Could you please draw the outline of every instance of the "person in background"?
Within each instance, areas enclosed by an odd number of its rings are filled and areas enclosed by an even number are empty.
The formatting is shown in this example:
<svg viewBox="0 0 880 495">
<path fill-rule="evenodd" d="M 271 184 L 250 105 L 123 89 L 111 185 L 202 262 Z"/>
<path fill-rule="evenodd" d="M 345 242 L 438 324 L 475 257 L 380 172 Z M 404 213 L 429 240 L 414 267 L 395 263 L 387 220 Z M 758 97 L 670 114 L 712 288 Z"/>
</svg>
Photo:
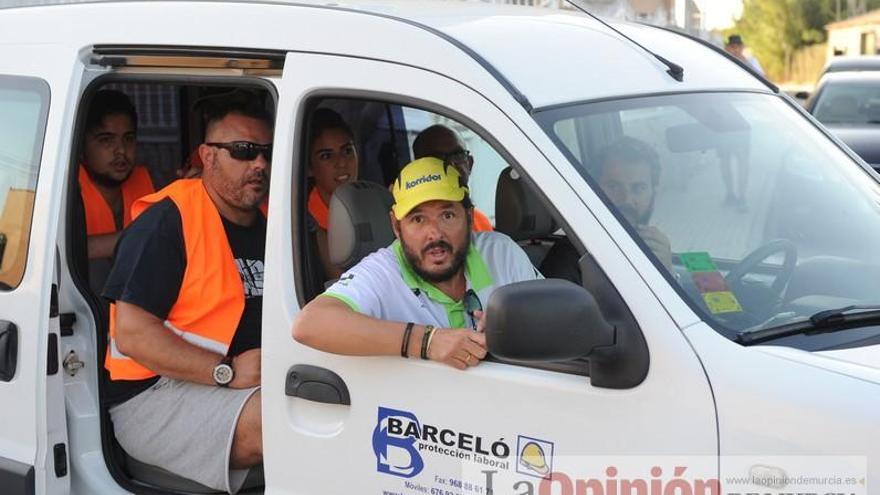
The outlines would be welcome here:
<svg viewBox="0 0 880 495">
<path fill-rule="evenodd" d="M 470 151 L 466 149 L 460 135 L 450 128 L 439 124 L 424 129 L 416 138 L 413 143 L 413 154 L 415 159 L 426 157 L 434 157 L 449 163 L 457 169 L 463 179 L 467 183 L 474 165 L 474 160 Z M 475 232 L 486 231 L 493 231 L 493 226 L 488 217 L 478 209 L 474 207 L 473 218 L 473 228 Z"/>
<path fill-rule="evenodd" d="M 745 47 L 742 38 L 739 34 L 733 34 L 729 36 L 725 45 L 725 50 L 734 57 L 740 60 L 753 68 L 758 73 L 763 76 L 765 74 L 761 65 L 755 57 L 745 54 Z"/>
<path fill-rule="evenodd" d="M 659 157 L 651 146 L 640 140 L 625 136 L 604 148 L 600 151 L 591 174 L 614 207 L 618 210 L 660 261 L 668 269 L 672 269 L 672 254 L 670 242 L 667 236 L 656 227 L 650 224 L 655 202 L 660 173 Z M 542 273 L 549 278 L 563 278 L 581 286 L 582 280 L 578 265 L 579 255 L 570 240 L 566 237 L 560 240 L 549 250 L 541 267 Z"/>
<path fill-rule="evenodd" d="M 147 167 L 135 165 L 136 134 L 137 118 L 135 107 L 124 93 L 114 90 L 101 90 L 94 95 L 87 113 L 84 138 L 80 158 L 78 177 L 85 213 L 89 259 L 111 258 L 120 233 L 131 221 L 130 207 L 136 199 L 155 191 Z"/>
<path fill-rule="evenodd" d="M 330 197 L 339 185 L 357 180 L 359 165 L 358 156 L 354 141 L 354 134 L 350 127 L 337 112 L 327 108 L 318 108 L 311 115 L 308 138 L 308 169 L 312 182 L 308 197 L 308 211 L 313 224 L 310 229 L 314 236 L 326 280 L 338 279 L 342 271 L 330 263 L 328 237 Z"/>
</svg>

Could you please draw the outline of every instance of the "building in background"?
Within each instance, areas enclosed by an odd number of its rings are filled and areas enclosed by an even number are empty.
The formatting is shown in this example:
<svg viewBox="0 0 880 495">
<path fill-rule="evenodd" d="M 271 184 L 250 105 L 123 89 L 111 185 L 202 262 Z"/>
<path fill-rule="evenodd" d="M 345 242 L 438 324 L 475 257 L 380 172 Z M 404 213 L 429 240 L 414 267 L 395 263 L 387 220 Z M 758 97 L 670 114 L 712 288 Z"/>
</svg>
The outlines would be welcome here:
<svg viewBox="0 0 880 495">
<path fill-rule="evenodd" d="M 827 53 L 829 59 L 836 56 L 848 56 L 875 55 L 879 53 L 878 40 L 880 33 L 880 8 L 848 19 L 828 24 L 826 28 L 828 33 L 828 44 Z"/>
</svg>

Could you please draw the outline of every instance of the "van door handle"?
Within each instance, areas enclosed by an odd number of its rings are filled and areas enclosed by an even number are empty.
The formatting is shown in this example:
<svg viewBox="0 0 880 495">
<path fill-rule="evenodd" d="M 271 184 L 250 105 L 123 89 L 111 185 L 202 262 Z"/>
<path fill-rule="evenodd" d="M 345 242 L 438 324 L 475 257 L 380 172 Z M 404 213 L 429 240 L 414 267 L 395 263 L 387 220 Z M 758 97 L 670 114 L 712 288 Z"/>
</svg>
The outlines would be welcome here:
<svg viewBox="0 0 880 495">
<path fill-rule="evenodd" d="M 351 405 L 348 388 L 340 376 L 327 369 L 311 365 L 299 364 L 291 367 L 287 374 L 285 385 L 285 394 L 290 397 L 297 397 L 307 400 L 330 404 Z"/>
<path fill-rule="evenodd" d="M 17 327 L 14 323 L 4 320 L 0 320 L 0 381 L 10 382 L 15 375 L 17 364 L 18 340 L 18 335 Z"/>
</svg>

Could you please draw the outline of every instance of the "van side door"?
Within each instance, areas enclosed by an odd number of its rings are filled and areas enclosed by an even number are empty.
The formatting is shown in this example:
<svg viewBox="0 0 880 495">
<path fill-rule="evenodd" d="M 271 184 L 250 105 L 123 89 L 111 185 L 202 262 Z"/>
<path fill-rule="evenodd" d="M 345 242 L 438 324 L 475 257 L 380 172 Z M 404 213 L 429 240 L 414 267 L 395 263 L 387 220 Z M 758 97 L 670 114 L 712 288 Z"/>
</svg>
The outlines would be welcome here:
<svg viewBox="0 0 880 495">
<path fill-rule="evenodd" d="M 270 211 L 284 213 L 269 216 L 266 260 L 274 268 L 266 273 L 263 322 L 263 433 L 267 488 L 287 493 L 425 493 L 445 495 L 496 493 L 537 493 L 550 474 L 594 462 L 604 477 L 617 479 L 616 462 L 635 455 L 642 464 L 657 461 L 672 477 L 672 454 L 698 455 L 709 464 L 692 470 L 711 477 L 717 473 L 717 434 L 714 405 L 708 383 L 696 357 L 676 325 L 606 232 L 555 167 L 534 142 L 547 141 L 546 137 L 528 137 L 536 125 L 510 95 L 487 83 L 495 93 L 491 98 L 445 74 L 387 62 L 321 54 L 292 53 L 287 56 L 279 103 L 275 155 L 293 157 L 291 167 L 273 170 Z M 293 341 L 290 330 L 302 304 L 298 222 L 304 162 L 302 143 L 309 104 L 317 97 L 363 98 L 426 109 L 471 126 L 533 181 L 594 253 L 644 331 L 651 358 L 649 373 L 641 383 L 621 391 L 592 386 L 587 376 L 490 360 L 464 372 L 432 361 L 342 356 L 317 351 Z M 652 477 L 651 465 L 631 476 Z"/>
<path fill-rule="evenodd" d="M 66 108 L 64 102 L 72 70 L 70 65 L 49 63 L 33 64 L 33 60 L 46 60 L 52 56 L 52 48 L 6 45 L 0 67 L 0 485 L 4 494 L 66 494 L 70 489 L 67 436 L 60 357 L 57 285 L 58 281 L 56 237 L 66 159 L 58 150 Z"/>
</svg>

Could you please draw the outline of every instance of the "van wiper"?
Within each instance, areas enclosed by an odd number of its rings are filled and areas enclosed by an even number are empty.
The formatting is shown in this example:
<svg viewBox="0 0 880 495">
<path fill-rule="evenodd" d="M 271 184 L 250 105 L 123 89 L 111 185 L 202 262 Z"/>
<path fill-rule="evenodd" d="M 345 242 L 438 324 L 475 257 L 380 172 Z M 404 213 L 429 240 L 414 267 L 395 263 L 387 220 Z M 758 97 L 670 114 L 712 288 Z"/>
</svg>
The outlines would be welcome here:
<svg viewBox="0 0 880 495">
<path fill-rule="evenodd" d="M 585 14 L 646 52 L 654 57 L 668 68 L 666 72 L 678 82 L 682 82 L 684 77 L 684 71 L 683 67 L 673 62 L 654 52 L 621 32 L 590 12 L 580 0 L 566 0 L 566 2 Z"/>
<path fill-rule="evenodd" d="M 752 345 L 791 336 L 803 334 L 808 335 L 813 335 L 825 333 L 831 333 L 844 330 L 880 324 L 880 305 L 851 305 L 841 308 L 821 311 L 814 314 L 807 320 L 766 329 L 739 332 L 736 337 L 735 341 L 743 345 Z"/>
</svg>

